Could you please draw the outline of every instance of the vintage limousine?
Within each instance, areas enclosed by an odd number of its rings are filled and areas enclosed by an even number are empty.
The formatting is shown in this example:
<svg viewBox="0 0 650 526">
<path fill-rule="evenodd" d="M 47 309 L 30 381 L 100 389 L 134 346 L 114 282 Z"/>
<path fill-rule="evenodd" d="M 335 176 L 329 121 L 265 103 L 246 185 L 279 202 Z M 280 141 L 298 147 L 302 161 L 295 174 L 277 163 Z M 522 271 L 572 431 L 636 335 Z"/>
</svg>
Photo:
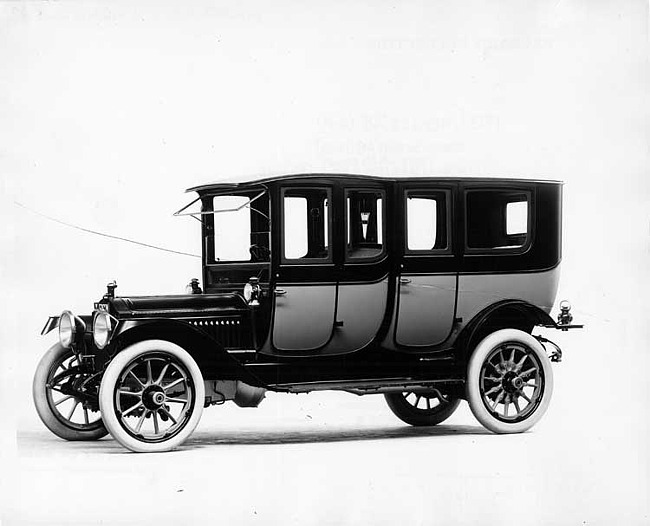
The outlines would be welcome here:
<svg viewBox="0 0 650 526">
<path fill-rule="evenodd" d="M 43 333 L 58 327 L 60 341 L 44 355 L 34 376 L 33 391 L 37 412 L 50 431 L 66 440 L 94 440 L 109 433 L 125 447 L 136 452 L 166 451 L 181 445 L 196 427 L 204 407 L 232 400 L 241 407 L 258 406 L 267 390 L 291 393 L 338 389 L 359 395 L 382 393 L 395 416 L 412 425 L 436 425 L 450 416 L 464 398 L 482 425 L 497 433 L 523 432 L 535 424 L 548 408 L 553 386 L 551 362 L 561 360 L 561 350 L 546 338 L 531 335 L 536 326 L 566 330 L 574 327 L 569 302 L 562 302 L 557 320 L 550 316 L 556 297 L 561 257 L 561 182 L 498 178 L 386 178 L 353 175 L 307 174 L 191 187 L 199 196 L 176 215 L 192 215 L 201 222 L 202 280 L 192 279 L 186 294 L 142 297 L 116 296 L 114 282 L 89 316 L 66 311 L 48 320 Z"/>
</svg>

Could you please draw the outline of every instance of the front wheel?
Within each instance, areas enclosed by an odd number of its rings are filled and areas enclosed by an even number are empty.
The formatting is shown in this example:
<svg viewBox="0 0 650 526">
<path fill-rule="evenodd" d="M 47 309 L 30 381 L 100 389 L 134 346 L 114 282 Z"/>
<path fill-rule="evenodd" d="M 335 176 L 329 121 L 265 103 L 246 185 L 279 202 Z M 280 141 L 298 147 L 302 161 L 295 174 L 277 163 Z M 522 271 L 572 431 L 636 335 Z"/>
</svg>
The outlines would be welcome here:
<svg viewBox="0 0 650 526">
<path fill-rule="evenodd" d="M 69 350 L 56 343 L 47 351 L 38 364 L 33 381 L 32 390 L 34 403 L 38 414 L 45 426 L 58 437 L 71 441 L 87 441 L 100 439 L 108 433 L 99 414 L 95 390 L 94 397 L 86 389 L 86 384 L 91 378 L 81 370 L 77 357 Z"/>
<path fill-rule="evenodd" d="M 195 361 L 184 349 L 168 341 L 156 340 L 147 340 L 135 344 L 118 353 L 108 366 L 102 380 L 99 397 L 101 410 L 107 428 L 113 437 L 125 447 L 135 452 L 159 452 L 171 450 L 181 445 L 193 431 L 199 422 L 204 402 L 204 385 L 202 375 Z"/>
<path fill-rule="evenodd" d="M 384 395 L 387 403 L 392 412 L 404 422 L 414 426 L 432 426 L 441 423 L 452 415 L 460 404 L 460 399 L 445 397 L 437 390 L 422 392 L 410 392 L 388 393 Z"/>
<path fill-rule="evenodd" d="M 467 379 L 467 398 L 472 412 L 483 426 L 496 433 L 518 433 L 526 431 L 539 421 L 547 409 L 551 398 L 553 387 L 553 378 L 551 364 L 541 343 L 529 334 L 516 329 L 503 329 L 490 334 L 478 344 L 469 361 Z"/>
</svg>

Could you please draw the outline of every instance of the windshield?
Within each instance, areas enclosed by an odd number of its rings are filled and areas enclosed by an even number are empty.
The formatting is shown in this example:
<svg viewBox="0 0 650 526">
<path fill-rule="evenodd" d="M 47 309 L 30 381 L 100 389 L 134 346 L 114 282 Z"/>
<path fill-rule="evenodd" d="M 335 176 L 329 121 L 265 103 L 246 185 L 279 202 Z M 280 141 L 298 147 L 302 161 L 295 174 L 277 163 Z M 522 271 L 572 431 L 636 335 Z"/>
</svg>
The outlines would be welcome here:
<svg viewBox="0 0 650 526">
<path fill-rule="evenodd" d="M 208 237 L 207 250 L 208 262 L 260 262 L 269 261 L 270 257 L 269 217 L 268 195 L 265 191 L 245 194 L 217 195 L 211 198 L 207 208 L 211 208 L 208 223 Z"/>
</svg>

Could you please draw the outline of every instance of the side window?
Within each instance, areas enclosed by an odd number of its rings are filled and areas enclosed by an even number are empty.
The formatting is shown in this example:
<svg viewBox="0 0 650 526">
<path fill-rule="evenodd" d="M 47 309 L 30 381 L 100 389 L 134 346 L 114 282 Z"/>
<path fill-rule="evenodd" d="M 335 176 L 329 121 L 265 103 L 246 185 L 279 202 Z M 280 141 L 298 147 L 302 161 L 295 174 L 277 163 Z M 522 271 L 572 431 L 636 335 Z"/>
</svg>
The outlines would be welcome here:
<svg viewBox="0 0 650 526">
<path fill-rule="evenodd" d="M 406 194 L 406 253 L 412 252 L 435 251 L 448 249 L 447 222 L 447 196 L 445 192 L 425 190 L 408 190 Z"/>
<path fill-rule="evenodd" d="M 214 212 L 209 219 L 213 222 L 212 249 L 207 255 L 209 263 L 224 262 L 241 262 L 245 261 L 256 262 L 270 261 L 269 206 L 269 199 L 266 193 L 252 192 L 239 195 L 218 195 L 211 198 L 212 202 L 207 208 Z"/>
<path fill-rule="evenodd" d="M 252 258 L 249 251 L 251 232 L 251 210 L 246 206 L 251 198 L 241 195 L 224 195 L 213 197 L 214 223 L 214 261 L 248 261 Z"/>
<path fill-rule="evenodd" d="M 530 237 L 530 221 L 529 217 L 530 203 L 530 193 L 523 191 L 501 190 L 469 190 L 466 195 L 466 213 L 467 247 L 471 249 L 517 249 L 526 245 Z"/>
<path fill-rule="evenodd" d="M 508 236 L 526 234 L 528 229 L 528 203 L 525 199 L 524 201 L 516 201 L 508 202 L 506 206 L 506 233 Z"/>
<path fill-rule="evenodd" d="M 319 188 L 317 189 L 286 189 L 283 194 L 283 223 L 284 227 L 283 238 L 283 256 L 285 260 L 321 259 L 326 260 L 331 259 L 330 244 L 330 223 L 331 219 L 330 202 L 330 192 L 326 189 Z"/>
<path fill-rule="evenodd" d="M 346 242 L 346 259 L 374 258 L 380 256 L 383 251 L 384 235 L 383 228 L 383 205 L 384 201 L 383 192 L 366 190 L 351 190 L 346 192 L 347 227 Z"/>
</svg>

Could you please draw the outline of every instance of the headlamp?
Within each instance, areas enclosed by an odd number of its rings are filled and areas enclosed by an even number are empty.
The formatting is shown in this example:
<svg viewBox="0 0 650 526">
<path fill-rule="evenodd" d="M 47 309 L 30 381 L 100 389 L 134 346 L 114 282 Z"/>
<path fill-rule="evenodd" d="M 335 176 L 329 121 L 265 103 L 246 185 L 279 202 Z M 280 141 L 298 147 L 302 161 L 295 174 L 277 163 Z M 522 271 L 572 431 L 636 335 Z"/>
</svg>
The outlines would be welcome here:
<svg viewBox="0 0 650 526">
<path fill-rule="evenodd" d="M 67 311 L 63 311 L 59 319 L 59 341 L 64 348 L 69 348 L 75 339 L 76 329 L 74 316 L 71 312 L 66 310 Z"/>
<path fill-rule="evenodd" d="M 98 349 L 102 349 L 107 345 L 110 340 L 112 329 L 112 319 L 109 313 L 104 311 L 97 311 L 93 321 L 93 337 L 95 345 Z"/>
<path fill-rule="evenodd" d="M 84 322 L 80 318 L 76 316 L 69 310 L 64 310 L 59 318 L 59 341 L 63 347 L 68 348 L 76 341 L 78 334 L 83 333 L 86 327 Z"/>
</svg>

